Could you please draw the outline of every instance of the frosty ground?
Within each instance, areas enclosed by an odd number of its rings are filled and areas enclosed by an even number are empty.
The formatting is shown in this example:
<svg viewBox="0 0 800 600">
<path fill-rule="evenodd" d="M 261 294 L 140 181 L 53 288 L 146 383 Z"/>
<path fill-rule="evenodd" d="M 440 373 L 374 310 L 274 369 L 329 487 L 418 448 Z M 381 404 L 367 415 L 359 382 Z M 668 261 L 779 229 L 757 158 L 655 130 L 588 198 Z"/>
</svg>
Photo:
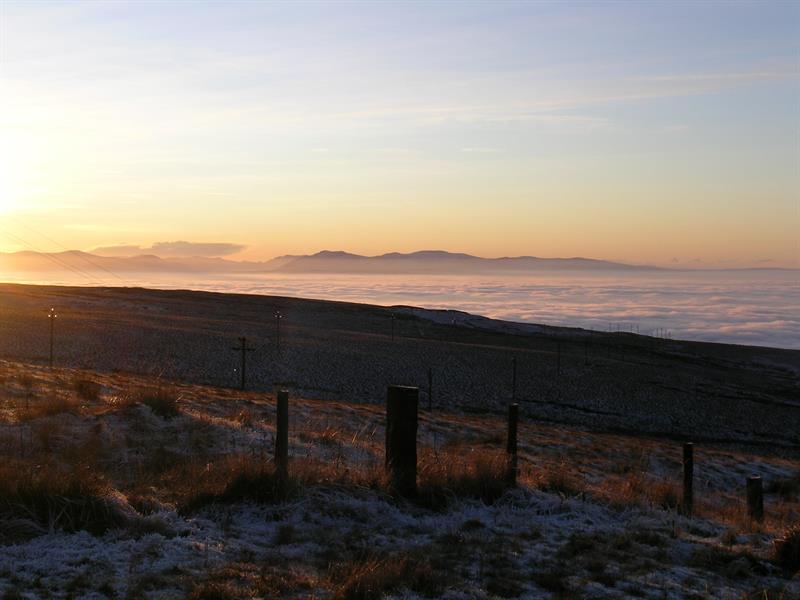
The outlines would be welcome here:
<svg viewBox="0 0 800 600">
<path fill-rule="evenodd" d="M 800 581 L 776 558 L 774 540 L 800 519 L 800 460 L 788 450 L 749 450 L 733 445 L 700 444 L 696 451 L 696 516 L 689 518 L 676 511 L 680 490 L 680 442 L 664 438 L 603 433 L 576 426 L 523 422 L 520 428 L 521 475 L 519 488 L 507 490 L 502 482 L 505 424 L 501 416 L 440 409 L 420 414 L 420 497 L 408 500 L 390 494 L 383 476 L 384 406 L 292 397 L 290 405 L 290 490 L 270 490 L 275 416 L 274 396 L 265 392 L 242 392 L 129 374 L 47 367 L 13 361 L 0 361 L 0 446 L 4 465 L 0 474 L 0 589 L 4 598 L 431 598 L 799 598 Z M 744 480 L 749 473 L 762 474 L 767 492 L 765 523 L 752 522 L 744 513 Z"/>
</svg>

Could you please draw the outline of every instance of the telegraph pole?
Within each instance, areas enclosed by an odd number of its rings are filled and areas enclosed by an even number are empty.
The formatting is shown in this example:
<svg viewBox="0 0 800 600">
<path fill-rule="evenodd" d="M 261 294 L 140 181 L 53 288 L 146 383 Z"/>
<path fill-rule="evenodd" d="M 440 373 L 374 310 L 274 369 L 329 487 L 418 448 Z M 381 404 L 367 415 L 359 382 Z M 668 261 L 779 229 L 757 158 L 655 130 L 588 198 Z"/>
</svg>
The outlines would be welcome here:
<svg viewBox="0 0 800 600">
<path fill-rule="evenodd" d="M 256 349 L 247 347 L 247 341 L 245 337 L 239 337 L 240 347 L 235 347 L 231 349 L 241 353 L 240 388 L 241 390 L 245 390 L 246 386 L 246 358 L 248 352 L 252 352 Z"/>
<path fill-rule="evenodd" d="M 513 356 L 512 361 L 512 403 L 516 403 L 517 374 L 517 358 Z"/>
<path fill-rule="evenodd" d="M 280 311 L 276 311 L 274 314 L 276 321 L 276 350 L 278 355 L 282 354 L 281 353 L 281 345 L 280 328 L 280 324 L 283 317 L 282 313 Z"/>
<path fill-rule="evenodd" d="M 428 408 L 429 412 L 432 411 L 433 393 L 433 373 L 431 368 L 428 368 L 428 374 L 427 372 L 428 380 Z"/>
<path fill-rule="evenodd" d="M 50 333 L 49 356 L 49 366 L 52 368 L 54 365 L 54 327 L 55 319 L 58 318 L 58 314 L 55 312 L 55 308 L 51 308 L 48 314 L 48 316 L 50 327 Z"/>
</svg>

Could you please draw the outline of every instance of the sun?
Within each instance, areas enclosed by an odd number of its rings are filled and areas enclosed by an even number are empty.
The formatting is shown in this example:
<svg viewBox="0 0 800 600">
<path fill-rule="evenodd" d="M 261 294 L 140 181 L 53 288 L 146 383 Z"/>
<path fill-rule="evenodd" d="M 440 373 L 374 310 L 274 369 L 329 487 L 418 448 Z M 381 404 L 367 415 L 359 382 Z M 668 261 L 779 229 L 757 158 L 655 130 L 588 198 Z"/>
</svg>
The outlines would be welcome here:
<svg viewBox="0 0 800 600">
<path fill-rule="evenodd" d="M 9 213 L 21 203 L 22 187 L 18 167 L 10 158 L 10 153 L 3 152 L 0 148 L 0 215 Z"/>
<path fill-rule="evenodd" d="M 12 211 L 16 203 L 16 193 L 11 182 L 5 179 L 0 179 L 0 214 L 5 214 Z"/>
</svg>

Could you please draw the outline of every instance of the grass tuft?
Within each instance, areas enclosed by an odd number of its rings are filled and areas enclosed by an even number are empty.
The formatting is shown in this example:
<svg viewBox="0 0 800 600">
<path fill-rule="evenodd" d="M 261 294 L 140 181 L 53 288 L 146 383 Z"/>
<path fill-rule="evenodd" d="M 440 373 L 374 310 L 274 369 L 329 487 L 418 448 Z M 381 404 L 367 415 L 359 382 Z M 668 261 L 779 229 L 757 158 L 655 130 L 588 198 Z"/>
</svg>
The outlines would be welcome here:
<svg viewBox="0 0 800 600">
<path fill-rule="evenodd" d="M 428 562 L 409 555 L 394 556 L 369 556 L 333 566 L 329 574 L 332 580 L 333 600 L 379 600 L 387 595 L 406 588 L 418 595 L 431 598 L 440 596 L 447 584 L 444 575 L 434 570 Z"/>
<path fill-rule="evenodd" d="M 153 388 L 146 388 L 138 391 L 134 396 L 135 401 L 148 407 L 157 415 L 165 419 L 172 419 L 180 414 L 178 406 L 180 395 L 174 388 L 161 386 Z"/>
<path fill-rule="evenodd" d="M 127 517 L 118 506 L 109 500 L 107 487 L 101 479 L 87 470 L 79 467 L 67 469 L 9 461 L 0 466 L 0 543 L 10 543 L 57 530 L 72 532 L 84 530 L 95 535 L 100 535 L 127 522 Z"/>
<path fill-rule="evenodd" d="M 794 574 L 800 572 L 800 524 L 795 524 L 787 529 L 781 537 L 775 540 L 775 546 L 774 559 L 781 567 L 790 574 Z"/>
<path fill-rule="evenodd" d="M 444 453 L 424 453 L 421 458 L 418 470 L 418 488 L 416 502 L 421 505 L 434 510 L 445 510 L 453 499 L 460 498 L 476 499 L 491 505 L 506 493 L 510 488 L 507 478 L 507 459 L 504 453 L 479 452 L 459 453 L 455 450 Z"/>
<path fill-rule="evenodd" d="M 83 378 L 77 377 L 73 379 L 72 384 L 73 389 L 78 396 L 80 398 L 86 401 L 95 401 L 99 399 L 102 390 L 102 386 L 96 382 Z"/>
<path fill-rule="evenodd" d="M 65 414 L 79 414 L 80 410 L 80 405 L 76 400 L 65 397 L 53 397 L 34 401 L 30 405 L 23 408 L 19 408 L 17 412 L 17 417 L 19 421 L 29 421 L 41 418 Z"/>
</svg>

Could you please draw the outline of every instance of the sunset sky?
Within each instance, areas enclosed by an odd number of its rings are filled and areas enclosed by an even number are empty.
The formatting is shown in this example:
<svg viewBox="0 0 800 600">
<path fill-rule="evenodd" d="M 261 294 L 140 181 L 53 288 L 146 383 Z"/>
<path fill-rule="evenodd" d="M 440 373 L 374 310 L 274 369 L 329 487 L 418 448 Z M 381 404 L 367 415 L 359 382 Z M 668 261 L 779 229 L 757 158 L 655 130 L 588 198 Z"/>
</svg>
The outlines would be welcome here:
<svg viewBox="0 0 800 600">
<path fill-rule="evenodd" d="M 247 247 L 231 257 L 256 259 L 336 248 L 366 254 L 436 248 L 485 255 L 582 256 L 662 265 L 798 267 L 800 228 L 800 2 L 435 3 L 99 2 L 0 2 L 0 251 L 83 249 L 121 245 L 149 248 L 161 242 L 229 243 Z"/>
</svg>

